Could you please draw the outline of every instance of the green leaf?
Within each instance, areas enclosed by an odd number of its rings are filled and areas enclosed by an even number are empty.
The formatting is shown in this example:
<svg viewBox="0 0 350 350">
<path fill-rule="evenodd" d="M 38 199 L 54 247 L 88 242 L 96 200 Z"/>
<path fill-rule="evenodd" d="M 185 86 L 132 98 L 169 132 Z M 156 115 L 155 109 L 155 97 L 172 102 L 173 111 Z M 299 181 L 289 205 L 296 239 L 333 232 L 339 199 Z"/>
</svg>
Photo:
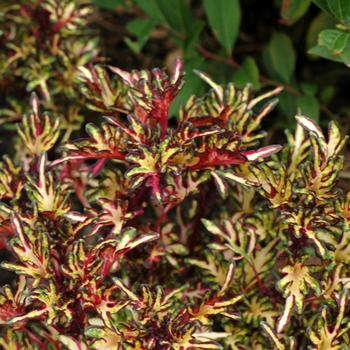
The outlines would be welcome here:
<svg viewBox="0 0 350 350">
<path fill-rule="evenodd" d="M 309 96 L 300 96 L 296 98 L 296 102 L 298 107 L 301 111 L 301 114 L 305 115 L 309 117 L 317 122 L 319 121 L 320 111 L 320 106 L 319 102 L 315 97 Z"/>
<path fill-rule="evenodd" d="M 295 66 L 295 53 L 292 41 L 289 36 L 283 33 L 275 33 L 271 39 L 264 52 L 264 62 L 271 75 L 271 73 L 285 83 L 289 83 L 293 75 Z"/>
<path fill-rule="evenodd" d="M 189 51 L 192 47 L 195 42 L 198 38 L 202 30 L 205 25 L 205 22 L 203 21 L 196 21 L 188 31 L 186 37 L 185 41 L 183 43 L 183 47 L 184 55 L 186 56 Z"/>
<path fill-rule="evenodd" d="M 234 78 L 233 79 L 238 88 L 243 88 L 244 84 L 251 83 L 253 86 L 254 90 L 259 90 L 261 86 L 260 87 L 259 78 L 259 69 L 254 59 L 250 56 L 247 56 L 244 61 L 241 68 L 234 74 Z"/>
<path fill-rule="evenodd" d="M 125 2 L 127 1 L 123 0 L 93 0 L 93 4 L 102 8 L 111 9 L 111 10 L 115 10 L 119 7 L 126 7 Z"/>
<path fill-rule="evenodd" d="M 183 34 L 185 34 L 190 27 L 194 21 L 193 17 L 189 8 L 185 0 L 169 0 L 165 1 L 161 0 L 136 0 L 137 5 L 152 19 L 159 22 L 168 27 Z"/>
<path fill-rule="evenodd" d="M 338 22 L 331 16 L 325 12 L 322 12 L 312 20 L 306 35 L 306 41 L 308 50 L 309 49 L 314 46 L 318 45 L 318 39 L 319 33 L 323 30 L 331 28 L 334 28 Z"/>
<path fill-rule="evenodd" d="M 317 45 L 319 46 L 312 47 L 308 52 L 310 54 L 316 55 L 330 60 L 338 62 L 342 62 L 342 57 L 341 59 L 340 55 L 334 55 L 332 51 L 325 46 L 321 45 Z"/>
<path fill-rule="evenodd" d="M 285 116 L 286 114 L 288 121 L 289 119 L 289 123 L 288 125 L 287 120 L 283 120 L 279 121 L 279 124 L 282 124 L 285 128 L 286 126 L 290 127 L 292 126 L 292 122 L 294 117 L 297 112 L 297 109 L 296 96 L 286 91 L 282 91 L 280 95 L 279 96 L 279 102 L 278 106 L 282 111 Z"/>
<path fill-rule="evenodd" d="M 204 5 L 205 11 L 209 21 L 209 23 L 215 35 L 220 43 L 225 49 L 228 55 L 230 56 L 237 38 L 239 31 L 241 17 L 239 1 L 237 0 L 215 0 L 217 1 L 209 0 L 204 0 Z"/>
<path fill-rule="evenodd" d="M 130 21 L 126 26 L 127 30 L 133 34 L 136 35 L 137 39 L 137 46 L 135 45 L 138 49 L 138 53 L 141 51 L 144 45 L 147 41 L 149 37 L 149 36 L 154 28 L 156 26 L 157 22 L 153 20 L 143 19 L 137 19 Z M 129 43 L 136 44 L 128 38 L 125 38 L 125 40 L 129 45 Z"/>
<path fill-rule="evenodd" d="M 294 72 L 296 60 L 296 55 L 294 50 L 292 41 L 289 36 L 283 33 L 276 32 L 273 36 L 263 54 L 265 64 L 271 74 L 277 76 L 278 79 L 284 83 L 290 83 L 292 77 Z"/>
<path fill-rule="evenodd" d="M 313 2 L 323 10 L 341 22 L 345 21 L 349 15 L 350 11 L 350 2 L 347 0 L 313 0 Z"/>
<path fill-rule="evenodd" d="M 283 6 L 281 15 L 282 15 L 283 22 L 289 25 L 293 24 L 297 21 L 306 13 L 310 6 L 311 2 L 311 0 L 287 0 L 282 3 L 287 5 Z"/>
<path fill-rule="evenodd" d="M 336 55 L 341 54 L 346 47 L 348 42 L 349 34 L 339 30 L 337 30 L 327 29 L 322 31 L 319 35 L 318 45 L 325 45 L 328 49 L 332 51 L 332 54 Z"/>
</svg>

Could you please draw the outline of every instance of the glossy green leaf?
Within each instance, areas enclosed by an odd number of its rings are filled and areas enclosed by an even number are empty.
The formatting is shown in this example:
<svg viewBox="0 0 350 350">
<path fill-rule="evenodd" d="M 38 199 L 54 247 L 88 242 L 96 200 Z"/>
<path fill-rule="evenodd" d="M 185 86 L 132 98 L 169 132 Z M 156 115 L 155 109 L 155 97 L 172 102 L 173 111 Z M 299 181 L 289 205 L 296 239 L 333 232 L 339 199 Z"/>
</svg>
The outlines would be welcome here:
<svg viewBox="0 0 350 350">
<path fill-rule="evenodd" d="M 208 17 L 209 23 L 217 39 L 224 48 L 229 56 L 231 55 L 232 51 L 238 35 L 239 31 L 241 18 L 240 5 L 238 0 L 215 0 L 217 1 L 209 0 L 204 0 L 204 6 L 207 17 Z"/>
<path fill-rule="evenodd" d="M 350 13 L 350 2 L 347 0 L 313 0 L 313 2 L 323 10 L 331 15 L 341 22 L 343 22 L 346 20 Z"/>
<path fill-rule="evenodd" d="M 328 30 L 323 30 L 319 35 L 318 45 L 325 45 L 328 49 L 332 51 L 332 54 L 336 55 L 341 54 L 348 45 L 349 34 L 339 30 L 333 29 L 326 29 Z"/>
<path fill-rule="evenodd" d="M 292 42 L 289 36 L 283 33 L 276 32 L 273 36 L 266 48 L 264 52 L 264 62 L 270 72 L 278 77 L 281 82 L 285 83 L 289 83 L 293 75 L 296 61 L 296 57 Z"/>
</svg>

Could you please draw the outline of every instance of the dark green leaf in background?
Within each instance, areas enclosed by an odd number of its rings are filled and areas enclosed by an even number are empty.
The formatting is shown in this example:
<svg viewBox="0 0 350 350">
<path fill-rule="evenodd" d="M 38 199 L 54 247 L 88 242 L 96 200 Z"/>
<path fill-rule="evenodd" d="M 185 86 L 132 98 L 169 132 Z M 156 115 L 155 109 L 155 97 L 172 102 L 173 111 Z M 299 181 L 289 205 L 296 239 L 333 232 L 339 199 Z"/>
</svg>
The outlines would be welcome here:
<svg viewBox="0 0 350 350">
<path fill-rule="evenodd" d="M 147 41 L 152 31 L 155 27 L 157 23 L 155 20 L 141 19 L 137 19 L 130 21 L 126 26 L 127 30 L 131 33 L 135 35 L 137 38 L 137 42 L 132 41 L 130 38 L 125 38 L 125 41 L 128 45 L 135 53 L 139 53 L 142 49 L 144 45 Z"/>
<path fill-rule="evenodd" d="M 312 21 L 307 32 L 306 37 L 307 48 L 309 49 L 317 45 L 318 43 L 319 37 L 319 33 L 324 30 L 334 28 L 338 22 L 335 18 L 324 12 L 320 12 Z"/>
<path fill-rule="evenodd" d="M 209 21 L 210 26 L 214 33 L 217 39 L 220 43 L 225 49 L 227 54 L 230 56 L 232 52 L 235 43 L 239 32 L 241 16 L 239 0 L 204 0 L 204 5 L 205 11 Z"/>
<path fill-rule="evenodd" d="M 297 107 L 296 96 L 284 90 L 278 96 L 279 102 L 278 107 L 283 113 L 287 118 L 280 118 L 282 119 L 277 122 L 277 125 L 281 128 L 290 127 L 290 123 L 293 119 L 296 114 L 298 109 Z"/>
<path fill-rule="evenodd" d="M 319 121 L 320 111 L 320 105 L 318 101 L 315 97 L 305 95 L 307 96 L 300 96 L 296 98 L 296 104 L 302 115 L 309 116 L 307 117 L 311 118 L 317 122 Z"/>
<path fill-rule="evenodd" d="M 194 19 L 188 5 L 187 6 L 186 0 L 166 0 L 168 1 L 160 0 L 136 0 L 137 4 L 149 17 L 174 30 L 182 34 L 186 33 L 192 25 L 194 21 Z"/>
<path fill-rule="evenodd" d="M 183 49 L 185 57 L 194 44 L 198 38 L 202 30 L 205 25 L 205 22 L 203 21 L 196 21 L 192 26 L 187 33 L 186 38 L 183 43 Z"/>
<path fill-rule="evenodd" d="M 136 0 L 137 3 L 140 8 L 151 18 L 159 22 L 164 25 L 170 27 L 170 25 L 167 20 L 166 16 L 164 14 L 162 7 L 161 1 L 153 0 L 146 0 L 148 1 L 140 0 Z"/>
<path fill-rule="evenodd" d="M 93 4 L 102 8 L 111 9 L 111 10 L 115 10 L 120 7 L 125 7 L 125 0 L 93 0 Z"/>
<path fill-rule="evenodd" d="M 260 87 L 259 78 L 259 70 L 257 65 L 255 61 L 252 57 L 248 56 L 249 57 L 246 57 L 243 63 L 241 68 L 234 74 L 233 81 L 237 86 L 238 88 L 242 88 L 245 84 L 250 83 L 253 85 L 254 90 L 259 90 L 261 86 Z"/>
<path fill-rule="evenodd" d="M 307 11 L 308 10 L 311 3 L 311 0 L 285 0 L 283 3 L 281 14 L 284 23 L 290 25 L 294 23 L 300 19 Z"/>
<path fill-rule="evenodd" d="M 276 32 L 273 36 L 268 45 L 264 51 L 264 62 L 272 77 L 273 77 L 284 83 L 289 83 L 291 78 L 293 75 L 295 67 L 296 57 L 292 42 L 289 36 L 283 33 Z"/>
</svg>

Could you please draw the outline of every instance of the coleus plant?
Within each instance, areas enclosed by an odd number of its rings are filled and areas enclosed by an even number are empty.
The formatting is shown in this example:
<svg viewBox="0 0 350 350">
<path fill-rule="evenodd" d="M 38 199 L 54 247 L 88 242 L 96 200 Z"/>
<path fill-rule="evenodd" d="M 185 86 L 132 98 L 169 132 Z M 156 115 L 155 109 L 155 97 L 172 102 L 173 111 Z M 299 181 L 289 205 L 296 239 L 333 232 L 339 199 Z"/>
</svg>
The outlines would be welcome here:
<svg viewBox="0 0 350 350">
<path fill-rule="evenodd" d="M 79 72 L 78 67 L 89 64 L 96 60 L 98 53 L 97 38 L 90 27 L 86 25 L 93 9 L 84 2 L 68 0 L 41 0 L 23 1 L 5 0 L 0 2 L 0 90 L 2 102 L 0 106 L 0 123 L 4 124 L 6 128 L 12 130 L 13 121 L 19 121 L 26 112 L 30 93 L 36 91 L 45 110 L 51 112 L 60 119 L 60 130 L 65 130 L 64 139 L 68 139 L 72 132 L 80 130 L 86 114 L 85 99 L 83 95 L 77 92 L 79 84 L 78 76 Z"/>
<path fill-rule="evenodd" d="M 261 121 L 277 105 L 276 97 L 262 105 L 262 101 L 279 93 L 280 88 L 254 99 L 249 84 L 239 91 L 233 83 L 226 86 L 217 85 L 205 72 L 195 72 L 212 87 L 205 96 L 192 96 L 173 119 L 169 115 L 169 108 L 184 84 L 181 59 L 176 59 L 172 75 L 168 77 L 163 70 L 125 72 L 115 67 L 79 66 L 80 90 L 92 111 L 100 113 L 106 120 L 101 126 L 86 124 L 87 138 L 68 140 L 62 118 L 41 111 L 39 97 L 32 93 L 29 112 L 18 123 L 14 157 L 4 155 L 0 170 L 0 247 L 12 255 L 1 264 L 2 269 L 15 273 L 0 291 L 0 343 L 3 349 L 269 349 L 348 349 L 349 340 L 348 298 L 350 242 L 348 237 L 350 212 L 350 191 L 343 194 L 336 184 L 345 159 L 340 153 L 345 142 L 336 123 L 330 123 L 327 137 L 315 122 L 302 115 L 297 116 L 296 134 L 286 131 L 287 145 L 258 146 L 266 135 L 261 129 Z"/>
</svg>

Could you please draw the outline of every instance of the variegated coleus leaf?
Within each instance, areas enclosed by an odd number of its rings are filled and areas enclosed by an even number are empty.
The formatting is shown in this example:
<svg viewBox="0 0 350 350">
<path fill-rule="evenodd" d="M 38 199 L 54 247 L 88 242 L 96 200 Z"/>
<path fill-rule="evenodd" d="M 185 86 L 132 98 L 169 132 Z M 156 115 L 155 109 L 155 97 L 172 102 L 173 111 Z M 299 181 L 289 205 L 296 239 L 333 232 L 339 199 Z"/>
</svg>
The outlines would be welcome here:
<svg viewBox="0 0 350 350">
<path fill-rule="evenodd" d="M 194 171 L 188 170 L 180 175 L 167 174 L 166 179 L 166 186 L 163 187 L 164 203 L 168 203 L 163 213 L 167 213 L 171 208 L 180 203 L 188 196 L 193 193 L 198 193 L 200 184 L 205 182 L 210 179 L 211 175 L 211 170 L 204 171 L 200 176 L 199 173 Z"/>
<path fill-rule="evenodd" d="M 169 110 L 171 104 L 184 85 L 183 79 L 184 73 L 181 72 L 183 65 L 183 60 L 179 57 L 175 59 L 172 76 L 168 78 L 164 71 L 157 69 L 153 69 L 152 74 L 148 71 L 143 71 L 139 72 L 135 71 L 130 74 L 115 67 L 108 67 L 114 72 L 118 74 L 130 89 L 131 93 L 131 98 L 134 102 L 135 110 L 134 112 L 137 118 L 144 124 L 150 119 L 156 120 L 160 124 L 161 130 L 161 137 L 164 137 L 168 126 Z"/>
<path fill-rule="evenodd" d="M 116 201 L 117 198 L 120 198 L 125 195 L 130 186 L 129 181 L 125 177 L 123 173 L 118 169 L 110 169 L 106 168 L 101 171 L 98 177 L 95 178 L 88 183 L 88 188 L 84 193 L 91 203 L 92 202 L 97 200 L 100 198 L 104 198 L 111 201 Z"/>
<path fill-rule="evenodd" d="M 350 221 L 350 190 L 348 190 L 342 197 L 335 200 L 335 205 L 338 215 L 339 216 L 345 220 Z"/>
<path fill-rule="evenodd" d="M 329 123 L 328 132 L 328 143 L 320 128 L 313 120 L 303 116 L 297 116 L 296 119 L 301 126 L 308 131 L 312 147 L 312 159 L 301 165 L 300 169 L 304 182 L 304 187 L 300 192 L 306 194 L 309 202 L 314 202 L 318 205 L 322 205 L 327 200 L 336 198 L 340 192 L 335 188 L 338 174 L 343 169 L 344 157 L 338 154 L 345 143 L 348 137 L 342 138 L 340 131 L 335 122 Z"/>
<path fill-rule="evenodd" d="M 55 220 L 67 213 L 69 211 L 70 207 L 68 200 L 71 193 L 71 189 L 61 183 L 54 180 L 54 174 L 47 170 L 47 156 L 46 152 L 43 152 L 38 159 L 37 168 L 37 177 L 27 173 L 26 175 L 28 182 L 24 185 L 29 197 L 36 205 L 39 211 Z"/>
<path fill-rule="evenodd" d="M 3 332 L 0 336 L 0 345 L 3 350 L 15 350 L 20 349 L 33 350 L 37 350 L 38 348 L 35 344 L 34 346 L 32 339 L 30 339 L 26 333 L 27 332 L 19 332 L 12 326 L 11 328 L 7 328 L 5 332 Z"/>
<path fill-rule="evenodd" d="M 61 334 L 57 336 L 57 337 L 64 346 L 71 350 L 87 350 L 89 349 L 87 345 L 84 341 L 75 339 L 73 337 L 62 334 Z"/>
<path fill-rule="evenodd" d="M 127 300 L 130 300 L 130 306 L 132 306 L 133 310 L 138 313 L 138 322 L 144 326 L 150 322 L 155 316 L 159 321 L 163 322 L 168 315 L 175 312 L 178 316 L 178 310 L 176 311 L 172 300 L 175 295 L 187 288 L 187 284 L 165 295 L 161 286 L 156 287 L 154 292 L 149 285 L 141 285 L 141 295 L 139 296 L 125 285 L 125 284 L 120 278 L 113 278 L 115 285 L 127 296 Z"/>
<path fill-rule="evenodd" d="M 48 11 L 50 20 L 53 26 L 54 26 L 53 31 L 56 32 L 60 31 L 61 35 L 64 37 L 71 34 L 76 33 L 77 30 L 84 28 L 87 23 L 87 16 L 92 13 L 91 7 L 85 4 L 84 5 L 75 3 L 68 0 L 64 0 L 63 3 L 64 5 L 56 3 L 54 0 L 46 0 L 42 5 L 45 10 Z"/>
<path fill-rule="evenodd" d="M 128 154 L 127 159 L 132 165 L 125 174 L 126 178 L 130 178 L 132 188 L 136 188 L 146 181 L 146 186 L 151 187 L 156 200 L 159 204 L 162 202 L 162 193 L 160 181 L 161 173 L 162 172 L 170 171 L 176 174 L 180 173 L 182 169 L 177 166 L 168 163 L 168 159 L 180 149 L 176 148 L 171 148 L 167 149 L 166 143 L 170 143 L 168 138 L 162 142 L 166 144 L 155 145 L 148 147 L 144 145 L 139 145 L 137 153 Z"/>
<path fill-rule="evenodd" d="M 244 284 L 240 285 L 241 291 L 250 291 L 257 283 L 261 291 L 269 288 L 269 285 L 263 284 L 263 279 L 269 275 L 276 263 L 276 246 L 279 240 L 276 238 L 267 243 L 264 247 L 259 249 L 255 249 L 250 256 L 252 262 L 248 264 L 244 264 L 243 271 L 244 280 Z M 270 285 L 272 289 L 272 282 Z"/>
<path fill-rule="evenodd" d="M 296 346 L 297 346 L 296 340 L 293 336 L 289 337 L 289 345 L 288 347 L 283 344 L 285 343 L 281 341 L 273 328 L 268 322 L 262 321 L 261 320 L 260 324 L 265 333 L 267 334 L 278 350 L 296 350 Z"/>
<path fill-rule="evenodd" d="M 137 237 L 136 229 L 129 227 L 123 230 L 118 238 L 106 239 L 92 247 L 85 247 L 85 242 L 82 240 L 75 241 L 72 246 L 72 251 L 67 253 L 67 263 L 61 265 L 61 270 L 66 276 L 83 283 L 87 280 L 104 278 L 108 273 L 113 265 L 118 261 L 119 257 L 137 246 L 157 239 L 159 235 L 155 233 L 146 235 L 141 235 Z"/>
<path fill-rule="evenodd" d="M 89 337 L 94 339 L 92 343 L 89 347 L 89 349 L 104 350 L 108 350 L 123 349 L 121 344 L 122 342 L 122 338 L 120 332 L 114 326 L 112 329 L 106 326 L 102 327 L 92 326 L 85 331 L 85 335 Z"/>
<path fill-rule="evenodd" d="M 330 307 L 337 308 L 337 301 L 339 296 L 344 289 L 350 289 L 350 279 L 348 271 L 349 271 L 347 266 L 341 262 L 336 264 L 333 268 L 328 270 L 324 273 L 323 282 L 323 288 L 324 290 L 322 296 Z"/>
<path fill-rule="evenodd" d="M 103 285 L 104 277 L 109 270 L 111 265 L 124 253 L 128 250 L 124 248 L 118 249 L 115 248 L 115 242 L 107 241 L 103 242 L 103 249 L 100 244 L 97 248 L 89 247 L 86 248 L 84 240 L 80 240 L 73 243 L 72 251 L 67 254 L 67 262 L 61 265 L 61 270 L 68 282 L 66 289 L 66 293 L 72 293 L 80 297 L 81 313 L 89 309 L 93 309 L 98 312 L 105 324 L 111 328 L 110 315 L 118 312 L 128 304 L 128 301 L 119 301 L 114 298 L 115 293 L 117 289 L 115 286 L 107 287 Z M 105 251 L 109 248 L 109 254 Z"/>
<path fill-rule="evenodd" d="M 299 206 L 298 208 L 282 210 L 281 215 L 283 219 L 284 223 L 289 225 L 289 232 L 295 237 L 289 237 L 292 242 L 293 238 L 302 239 L 308 238 L 314 243 L 319 254 L 324 258 L 328 258 L 328 252 L 325 245 L 319 235 L 326 230 L 325 235 L 327 235 L 327 229 L 330 229 L 331 219 L 325 213 L 321 212 L 316 208 L 310 209 Z"/>
<path fill-rule="evenodd" d="M 99 281 L 91 280 L 90 282 L 86 281 L 82 286 L 81 291 L 81 303 L 82 309 L 87 310 L 94 310 L 101 317 L 100 321 L 106 326 L 102 328 L 108 328 L 110 333 L 111 329 L 114 334 L 116 330 L 112 319 L 113 315 L 117 314 L 123 309 L 130 304 L 130 300 L 122 299 L 116 299 L 116 295 L 118 294 L 118 290 L 117 286 L 113 285 L 107 287 Z"/>
<path fill-rule="evenodd" d="M 309 134 L 314 136 L 317 141 L 318 147 L 318 156 L 319 160 L 326 164 L 328 159 L 332 157 L 337 157 L 340 151 L 345 144 L 348 136 L 343 138 L 339 129 L 335 121 L 331 121 L 328 126 L 328 143 L 321 129 L 315 121 L 302 115 L 297 115 L 296 118 L 297 122 L 305 129 L 309 132 Z"/>
<path fill-rule="evenodd" d="M 172 323 L 168 323 L 167 328 L 169 336 L 168 337 L 169 340 L 162 340 L 159 344 L 168 350 L 197 350 L 205 349 L 216 350 L 223 350 L 223 348 L 220 344 L 215 341 L 209 340 L 210 338 L 204 336 L 199 333 L 195 333 L 197 327 L 196 324 L 186 323 L 188 324 L 179 324 L 173 325 Z"/>
<path fill-rule="evenodd" d="M 8 324 L 12 325 L 21 322 L 33 319 L 39 319 L 48 325 L 56 324 L 57 325 L 69 325 L 71 322 L 73 317 L 73 313 L 70 306 L 75 300 L 71 298 L 66 298 L 64 294 L 59 291 L 57 283 L 53 279 L 49 279 L 48 286 L 41 286 L 35 289 L 30 295 L 30 300 L 38 304 L 40 306 L 34 308 L 23 315 L 15 316 L 8 321 Z"/>
<path fill-rule="evenodd" d="M 16 236 L 12 238 L 10 242 L 10 246 L 18 262 L 2 262 L 1 266 L 6 269 L 12 270 L 13 271 L 20 275 L 27 275 L 34 279 L 33 286 L 34 287 L 38 286 L 42 279 L 51 277 L 53 271 L 51 261 L 51 247 L 49 235 L 48 233 L 41 230 L 35 230 L 23 224 L 19 217 L 16 213 L 12 213 L 11 218 L 11 225 Z"/>
<path fill-rule="evenodd" d="M 250 226 L 245 224 L 242 220 L 233 222 L 232 220 L 228 219 L 223 220 L 223 224 L 218 224 L 206 219 L 201 219 L 202 223 L 209 232 L 215 235 L 220 238 L 220 242 L 211 244 L 208 246 L 212 249 L 220 251 L 224 251 L 228 249 L 234 252 L 234 259 L 237 260 L 246 259 L 249 264 L 252 264 L 252 259 L 251 254 L 255 248 L 256 242 L 256 233 Z"/>
<path fill-rule="evenodd" d="M 314 152 L 312 161 L 309 161 L 304 164 L 300 165 L 300 170 L 304 183 L 304 187 L 298 190 L 301 193 L 307 195 L 307 201 L 318 205 L 322 205 L 329 200 L 333 200 L 338 197 L 341 192 L 337 187 L 337 180 L 339 173 L 343 168 L 344 160 L 344 156 L 331 157 L 325 162 L 320 161 L 320 156 L 317 151 L 319 149 L 315 141 L 314 135 L 310 135 L 310 137 Z"/>
<path fill-rule="evenodd" d="M 215 83 L 207 73 L 196 71 L 194 72 L 210 85 L 212 89 L 209 93 L 202 97 L 191 97 L 184 107 L 180 111 L 180 120 L 187 120 L 192 122 L 195 127 L 204 125 L 208 126 L 217 125 L 228 130 L 237 132 L 238 135 L 242 137 L 242 144 L 246 147 L 256 146 L 258 142 L 265 134 L 259 130 L 263 118 L 274 109 L 278 101 L 274 99 L 265 104 L 265 105 L 256 116 L 252 109 L 258 102 L 264 99 L 277 94 L 282 90 L 279 88 L 253 99 L 251 92 L 251 85 L 247 85 L 241 90 L 237 90 L 236 86 L 231 83 L 224 87 Z"/>
<path fill-rule="evenodd" d="M 232 312 L 231 307 L 243 298 L 243 295 L 236 296 L 231 298 L 227 300 L 223 300 L 233 280 L 235 269 L 235 265 L 232 259 L 228 264 L 224 283 L 222 285 L 220 291 L 215 294 L 210 291 L 206 292 L 199 306 L 188 306 L 187 309 L 188 315 L 190 316 L 190 320 L 199 322 L 202 326 L 207 326 L 211 325 L 211 321 L 208 317 L 215 315 L 220 315 L 226 317 L 230 319 L 235 320 L 240 318 L 236 313 Z"/>
<path fill-rule="evenodd" d="M 226 278 L 226 266 L 225 266 L 222 254 L 217 253 L 215 254 L 208 250 L 205 253 L 206 260 L 205 261 L 197 259 L 192 258 L 186 259 L 186 263 L 200 267 L 204 276 L 204 281 L 208 283 L 215 283 L 215 285 L 222 285 Z"/>
<path fill-rule="evenodd" d="M 258 327 L 260 322 L 263 320 L 270 324 L 270 325 L 274 325 L 278 316 L 280 315 L 280 313 L 273 304 L 268 297 L 264 296 L 264 297 L 259 296 L 256 294 L 254 295 L 248 295 L 250 296 L 245 295 L 244 302 L 245 306 L 237 309 L 241 315 L 243 321 L 249 324 L 253 327 Z"/>
<path fill-rule="evenodd" d="M 90 137 L 86 139 L 78 139 L 74 141 L 68 141 L 63 144 L 62 149 L 69 154 L 68 155 L 51 163 L 51 166 L 55 166 L 64 161 L 82 159 L 101 159 L 105 160 L 110 159 L 121 160 L 121 161 L 125 160 L 126 150 L 127 144 L 124 139 L 126 136 L 124 132 L 119 128 L 111 125 L 107 123 L 103 123 L 101 129 L 92 123 L 86 124 L 86 130 Z"/>
<path fill-rule="evenodd" d="M 48 151 L 54 146 L 60 134 L 60 122 L 58 118 L 54 119 L 51 118 L 48 113 L 44 113 L 42 117 L 39 110 L 40 102 L 36 94 L 33 93 L 30 100 L 31 110 L 27 115 L 23 116 L 22 122 L 18 125 L 17 129 L 18 133 L 22 139 L 24 147 L 27 147 L 33 157 L 41 155 L 43 151 Z"/>
<path fill-rule="evenodd" d="M 300 177 L 299 165 L 304 163 L 310 155 L 310 149 L 311 143 L 309 138 L 300 124 L 297 124 L 294 136 L 289 130 L 285 131 L 288 143 L 280 152 L 280 158 L 282 162 L 286 164 L 287 170 L 288 178 L 293 182 Z"/>
<path fill-rule="evenodd" d="M 96 183 L 93 179 L 96 167 L 99 168 L 99 163 L 94 166 L 90 166 L 86 165 L 82 159 L 72 160 L 68 162 L 65 162 L 60 166 L 55 167 L 57 175 L 57 180 L 65 187 L 69 187 L 73 189 L 76 195 L 84 207 L 92 207 L 85 193 L 87 186 Z"/>
<path fill-rule="evenodd" d="M 174 223 L 169 223 L 159 228 L 160 236 L 147 250 L 149 254 L 148 258 L 145 260 L 144 264 L 148 269 L 155 263 L 163 262 L 163 259 L 167 260 L 169 264 L 175 267 L 176 269 L 181 270 L 181 266 L 178 257 L 181 256 L 188 255 L 189 251 L 186 245 L 180 242 L 178 235 L 178 233 L 173 231 L 174 227 Z"/>
<path fill-rule="evenodd" d="M 26 313 L 25 297 L 26 295 L 27 277 L 22 275 L 17 279 L 15 292 L 13 293 L 9 285 L 4 285 L 2 294 L 0 292 L 0 324 L 4 325 L 12 317 Z"/>
<path fill-rule="evenodd" d="M 271 207 L 274 208 L 282 207 L 286 205 L 293 205 L 292 197 L 294 193 L 292 182 L 289 178 L 286 170 L 285 166 L 280 164 L 272 167 L 266 163 L 259 163 L 258 165 L 254 165 L 250 166 L 251 172 L 255 175 L 259 193 L 266 198 L 269 202 Z"/>
<path fill-rule="evenodd" d="M 298 314 L 301 314 L 303 310 L 305 295 L 309 293 L 307 286 L 308 284 L 317 296 L 321 294 L 321 288 L 316 278 L 312 276 L 312 266 L 306 265 L 305 260 L 309 257 L 303 256 L 294 261 L 290 264 L 285 266 L 279 271 L 284 275 L 277 283 L 277 287 L 283 294 L 285 301 L 284 309 L 278 320 L 276 328 L 277 332 L 281 332 L 286 326 L 288 324 L 293 307 L 295 306 Z"/>
<path fill-rule="evenodd" d="M 316 324 L 308 327 L 307 332 L 312 344 L 313 345 L 308 347 L 312 350 L 342 350 L 348 348 L 349 344 L 348 332 L 350 328 L 350 323 L 348 318 L 346 309 L 349 301 L 349 290 L 345 287 L 340 294 L 337 307 L 338 311 L 335 322 L 333 321 L 330 325 L 330 318 L 331 318 L 329 310 L 327 306 L 322 306 L 320 315 L 317 320 Z"/>
<path fill-rule="evenodd" d="M 114 201 L 109 200 L 103 197 L 101 197 L 95 201 L 101 206 L 101 210 L 91 208 L 87 208 L 84 215 L 78 212 L 70 212 L 65 214 L 65 218 L 72 223 L 78 224 L 77 230 L 90 225 L 89 236 L 96 234 L 102 227 L 112 226 L 109 236 L 116 236 L 120 235 L 127 221 L 143 212 L 141 210 L 132 212 L 128 212 L 128 202 L 118 199 Z"/>
<path fill-rule="evenodd" d="M 0 163 L 0 199 L 2 200 L 9 197 L 12 201 L 16 202 L 20 198 L 21 192 L 24 186 L 23 171 L 23 167 L 20 165 L 15 163 L 9 156 L 5 155 L 3 158 L 3 162 Z"/>
<path fill-rule="evenodd" d="M 113 226 L 110 232 L 110 236 L 114 235 L 115 236 L 119 235 L 124 227 L 126 222 L 131 219 L 137 214 L 139 214 L 142 212 L 128 212 L 128 202 L 119 200 L 111 201 L 103 197 L 96 200 L 96 201 L 100 206 L 102 208 L 101 211 L 94 210 L 93 208 L 87 209 L 86 214 L 87 212 L 88 216 L 95 217 L 94 224 L 94 230 L 90 234 L 95 232 L 102 227 L 107 226 Z"/>
<path fill-rule="evenodd" d="M 130 99 L 128 96 L 128 92 L 126 87 L 122 82 L 115 79 L 110 79 L 106 71 L 102 66 L 97 65 L 89 69 L 89 68 L 82 66 L 78 68 L 79 71 L 78 78 L 82 83 L 80 86 L 80 90 L 84 96 L 88 99 L 87 107 L 92 110 L 100 112 L 106 115 L 115 115 L 119 111 L 126 113 L 132 111 L 132 104 Z"/>
</svg>

